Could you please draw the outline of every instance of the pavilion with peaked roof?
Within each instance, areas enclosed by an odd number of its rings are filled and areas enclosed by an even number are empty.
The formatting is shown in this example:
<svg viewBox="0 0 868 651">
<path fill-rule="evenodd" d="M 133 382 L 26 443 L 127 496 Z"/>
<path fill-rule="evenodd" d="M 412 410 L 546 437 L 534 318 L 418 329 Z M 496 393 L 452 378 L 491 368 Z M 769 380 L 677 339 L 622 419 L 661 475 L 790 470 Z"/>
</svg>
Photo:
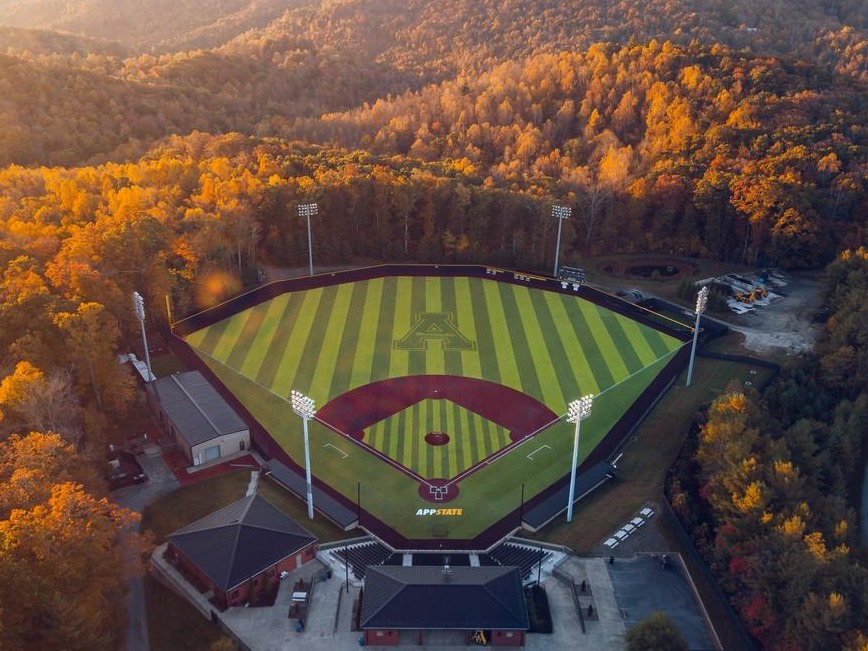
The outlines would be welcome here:
<svg viewBox="0 0 868 651">
<path fill-rule="evenodd" d="M 213 591 L 213 602 L 222 608 L 244 605 L 257 590 L 263 590 L 279 578 L 281 572 L 293 570 L 315 557 L 316 537 L 260 495 L 250 495 L 170 534 L 166 554 L 167 559 L 204 592 Z"/>
<path fill-rule="evenodd" d="M 361 610 L 360 622 L 366 645 L 398 645 L 403 634 L 415 644 L 423 645 L 427 631 L 459 631 L 465 634 L 467 644 L 484 642 L 493 646 L 523 646 L 526 632 L 530 626 L 519 568 L 498 566 L 474 567 L 389 566 L 384 565 L 367 567 Z"/>
</svg>

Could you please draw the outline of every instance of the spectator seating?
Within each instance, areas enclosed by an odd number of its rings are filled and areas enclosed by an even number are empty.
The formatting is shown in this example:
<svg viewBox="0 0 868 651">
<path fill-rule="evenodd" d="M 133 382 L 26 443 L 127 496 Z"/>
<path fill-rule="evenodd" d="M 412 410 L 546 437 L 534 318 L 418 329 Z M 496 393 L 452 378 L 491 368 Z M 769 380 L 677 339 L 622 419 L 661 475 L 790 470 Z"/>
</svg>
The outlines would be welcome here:
<svg viewBox="0 0 868 651">
<path fill-rule="evenodd" d="M 490 550 L 489 555 L 495 560 L 497 564 L 504 566 L 519 566 L 522 579 L 526 579 L 530 574 L 533 568 L 537 566 L 540 562 L 544 562 L 552 553 L 547 550 L 515 543 L 511 542 L 505 542 Z M 482 563 L 482 554 L 480 554 L 480 563 Z"/>
<path fill-rule="evenodd" d="M 367 567 L 374 565 L 382 565 L 394 553 L 375 539 L 363 542 L 354 544 L 345 548 L 337 548 L 331 552 L 343 562 L 348 562 L 353 573 L 357 579 L 362 580 L 364 579 Z"/>
</svg>

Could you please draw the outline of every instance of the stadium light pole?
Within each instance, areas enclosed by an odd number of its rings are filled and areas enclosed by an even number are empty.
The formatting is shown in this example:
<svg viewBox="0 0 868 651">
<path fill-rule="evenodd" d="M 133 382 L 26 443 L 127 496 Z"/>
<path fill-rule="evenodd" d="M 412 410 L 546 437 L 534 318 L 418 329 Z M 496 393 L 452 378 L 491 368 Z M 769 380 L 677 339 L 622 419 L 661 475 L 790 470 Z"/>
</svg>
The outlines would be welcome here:
<svg viewBox="0 0 868 651">
<path fill-rule="evenodd" d="M 554 277 L 557 278 L 558 274 L 558 267 L 561 238 L 562 225 L 564 220 L 570 218 L 572 211 L 570 207 L 568 207 L 557 205 L 552 205 L 552 216 L 558 219 L 558 227 L 556 247 L 554 267 Z"/>
<path fill-rule="evenodd" d="M 314 417 L 316 412 L 314 401 L 300 392 L 292 389 L 291 396 L 291 403 L 293 411 L 302 418 L 303 424 L 305 459 L 306 483 L 307 503 L 309 519 L 313 519 L 313 504 L 311 474 L 309 446 L 308 421 Z"/>
<path fill-rule="evenodd" d="M 575 484 L 577 467 L 580 432 L 580 422 L 590 416 L 594 396 L 590 394 L 570 403 L 568 409 L 567 421 L 575 424 L 574 441 L 570 487 L 567 509 L 567 522 L 571 524 L 573 516 L 573 507 L 575 491 Z"/>
<path fill-rule="evenodd" d="M 701 288 L 698 294 L 696 304 L 696 317 L 693 340 L 686 383 L 686 387 L 691 387 L 692 376 L 700 326 L 700 319 L 707 306 L 708 296 L 708 285 Z"/>
<path fill-rule="evenodd" d="M 146 364 L 148 375 L 146 382 L 150 382 L 154 376 L 152 371 L 146 334 L 145 323 L 144 298 L 135 290 L 132 295 L 135 315 L 140 322 Z"/>
<path fill-rule="evenodd" d="M 298 207 L 298 216 L 307 219 L 307 233 L 309 253 L 309 262 L 310 276 L 314 273 L 313 268 L 312 245 L 310 218 L 318 214 L 318 203 L 310 203 L 306 204 L 300 204 Z"/>
</svg>

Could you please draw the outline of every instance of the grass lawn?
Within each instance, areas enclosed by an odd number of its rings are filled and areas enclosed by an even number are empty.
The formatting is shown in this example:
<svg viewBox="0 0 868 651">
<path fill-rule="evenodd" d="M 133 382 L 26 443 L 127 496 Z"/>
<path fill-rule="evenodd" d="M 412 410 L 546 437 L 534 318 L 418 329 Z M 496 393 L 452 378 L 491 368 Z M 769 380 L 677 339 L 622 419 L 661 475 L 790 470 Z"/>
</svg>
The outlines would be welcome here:
<svg viewBox="0 0 868 651">
<path fill-rule="evenodd" d="M 203 517 L 208 514 L 244 497 L 250 477 L 249 471 L 239 470 L 181 488 L 161 498 L 146 508 L 143 514 L 141 529 L 154 531 L 156 545 L 163 543 L 172 532 Z M 225 638 L 220 629 L 205 618 L 189 603 L 148 575 L 144 580 L 150 647 L 162 651 L 205 651 L 214 643 Z"/>
<path fill-rule="evenodd" d="M 185 600 L 148 575 L 144 578 L 145 596 L 147 612 L 149 641 L 151 649 L 162 651 L 206 651 L 219 641 L 225 644 L 230 641 L 215 624 L 211 622 Z M 220 649 L 235 648 L 221 645 Z"/>
<path fill-rule="evenodd" d="M 153 530 L 156 545 L 164 542 L 169 534 L 227 505 L 244 497 L 250 478 L 250 470 L 237 470 L 181 488 L 161 498 L 146 508 L 142 516 L 141 530 Z"/>
<path fill-rule="evenodd" d="M 330 522 L 320 514 L 316 514 L 313 520 L 308 520 L 306 503 L 288 492 L 288 491 L 269 479 L 265 478 L 259 481 L 257 493 L 273 504 L 317 537 L 318 541 L 323 543 L 359 537 L 363 533 L 358 530 L 345 531 Z"/>
<path fill-rule="evenodd" d="M 152 373 L 159 378 L 168 376 L 178 372 L 183 372 L 188 370 L 178 358 L 171 354 L 162 354 L 151 358 Z"/>
</svg>

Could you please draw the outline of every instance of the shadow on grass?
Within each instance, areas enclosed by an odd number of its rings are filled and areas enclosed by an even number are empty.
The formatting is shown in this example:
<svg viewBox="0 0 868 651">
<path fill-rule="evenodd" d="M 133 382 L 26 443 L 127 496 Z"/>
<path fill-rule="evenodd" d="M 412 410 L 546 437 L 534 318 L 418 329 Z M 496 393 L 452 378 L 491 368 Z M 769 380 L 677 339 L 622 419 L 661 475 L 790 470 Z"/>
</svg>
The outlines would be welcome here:
<svg viewBox="0 0 868 651">
<path fill-rule="evenodd" d="M 150 649 L 164 651 L 206 651 L 211 648 L 230 649 L 235 645 L 229 646 L 231 642 L 221 631 L 190 604 L 150 576 L 146 576 L 144 580 L 148 625 Z"/>
<path fill-rule="evenodd" d="M 250 478 L 250 470 L 237 470 L 181 488 L 161 498 L 147 507 L 143 514 L 141 526 L 143 531 L 150 530 L 154 532 L 156 544 L 161 544 L 169 534 L 227 505 L 244 497 Z"/>
</svg>

